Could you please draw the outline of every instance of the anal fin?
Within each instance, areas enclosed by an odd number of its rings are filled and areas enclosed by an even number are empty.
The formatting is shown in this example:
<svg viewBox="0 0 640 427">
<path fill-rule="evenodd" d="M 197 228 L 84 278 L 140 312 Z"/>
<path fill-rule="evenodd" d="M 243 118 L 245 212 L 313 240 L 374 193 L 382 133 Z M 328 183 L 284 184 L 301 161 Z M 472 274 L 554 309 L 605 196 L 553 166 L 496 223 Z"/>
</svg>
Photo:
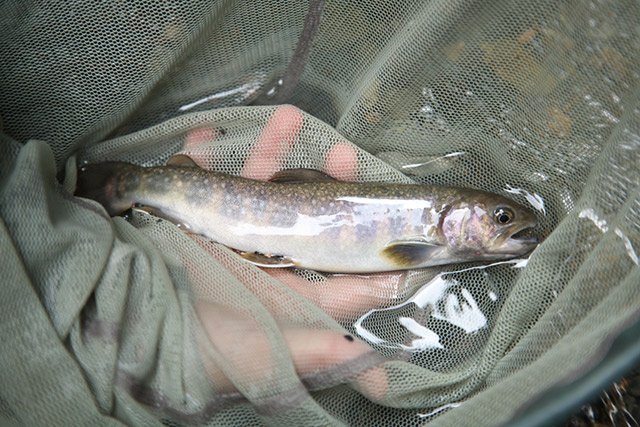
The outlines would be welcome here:
<svg viewBox="0 0 640 427">
<path fill-rule="evenodd" d="M 235 250 L 242 258 L 251 263 L 259 267 L 276 268 L 293 267 L 297 265 L 290 259 L 283 256 L 261 254 L 256 252 L 247 252 Z"/>
<path fill-rule="evenodd" d="M 193 233 L 192 228 L 187 224 L 183 221 L 172 216 L 168 215 L 159 209 L 149 206 L 135 206 L 131 208 L 132 211 L 148 215 L 152 215 L 163 219 L 173 223 L 179 228 L 184 231 L 189 233 Z"/>
</svg>

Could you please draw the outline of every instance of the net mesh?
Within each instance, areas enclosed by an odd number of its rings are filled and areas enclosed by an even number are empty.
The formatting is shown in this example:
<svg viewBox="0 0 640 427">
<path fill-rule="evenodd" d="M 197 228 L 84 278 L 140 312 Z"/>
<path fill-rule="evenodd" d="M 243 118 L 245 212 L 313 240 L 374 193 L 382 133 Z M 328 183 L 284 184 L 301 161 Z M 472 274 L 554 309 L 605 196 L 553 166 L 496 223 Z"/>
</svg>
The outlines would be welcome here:
<svg viewBox="0 0 640 427">
<path fill-rule="evenodd" d="M 1 44 L 0 246 L 3 254 L 0 415 L 4 423 L 171 425 L 458 425 L 503 423 L 554 384 L 574 378 L 600 360 L 612 338 L 639 317 L 640 275 L 640 7 L 633 1 L 569 2 L 329 2 L 313 0 L 306 2 L 123 2 L 99 7 L 79 1 L 53 7 L 34 2 L 2 3 Z M 175 153 L 185 153 L 207 169 L 263 180 L 282 168 L 312 168 L 347 181 L 408 182 L 476 188 L 505 195 L 535 210 L 539 223 L 534 232 L 544 241 L 527 260 L 364 275 L 332 275 L 292 269 L 262 270 L 243 261 L 229 249 L 199 236 L 185 233 L 166 220 L 138 213 L 110 219 L 98 203 L 73 197 L 77 163 L 121 160 L 145 166 L 162 165 Z"/>
</svg>

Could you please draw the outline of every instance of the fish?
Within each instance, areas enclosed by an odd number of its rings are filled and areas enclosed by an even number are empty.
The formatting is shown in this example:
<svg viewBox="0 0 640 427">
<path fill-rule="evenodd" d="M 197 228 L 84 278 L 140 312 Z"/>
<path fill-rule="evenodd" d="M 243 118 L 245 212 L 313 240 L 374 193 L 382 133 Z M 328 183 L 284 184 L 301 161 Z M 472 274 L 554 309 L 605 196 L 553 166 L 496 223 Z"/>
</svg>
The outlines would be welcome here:
<svg viewBox="0 0 640 427">
<path fill-rule="evenodd" d="M 537 237 L 526 235 L 537 223 L 537 217 L 525 207 L 501 195 L 473 189 L 429 185 L 338 181 L 320 171 L 307 169 L 290 169 L 277 172 L 270 181 L 259 181 L 201 169 L 186 155 L 176 155 L 164 166 L 144 167 L 122 162 L 106 162 L 85 165 L 79 168 L 76 196 L 91 199 L 101 204 L 112 217 L 133 208 L 169 220 L 189 232 L 200 234 L 232 249 L 243 258 L 261 267 L 295 267 L 330 273 L 368 273 L 419 268 L 473 261 L 502 260 L 523 255 L 534 249 L 538 243 Z"/>
</svg>

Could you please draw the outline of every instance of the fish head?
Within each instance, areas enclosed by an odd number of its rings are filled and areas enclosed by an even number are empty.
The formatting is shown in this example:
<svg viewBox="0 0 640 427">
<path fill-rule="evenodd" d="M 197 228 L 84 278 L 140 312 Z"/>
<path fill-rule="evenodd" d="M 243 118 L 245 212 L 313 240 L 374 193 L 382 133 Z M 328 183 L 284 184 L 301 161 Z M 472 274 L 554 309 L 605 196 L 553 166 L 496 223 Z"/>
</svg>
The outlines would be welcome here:
<svg viewBox="0 0 640 427">
<path fill-rule="evenodd" d="M 441 230 L 449 250 L 461 258 L 468 260 L 505 259 L 525 254 L 537 247 L 538 241 L 536 237 L 521 235 L 521 232 L 537 225 L 537 218 L 530 210 L 507 198 L 494 194 L 477 191 L 469 191 L 454 199 L 444 214 L 441 225 Z"/>
</svg>

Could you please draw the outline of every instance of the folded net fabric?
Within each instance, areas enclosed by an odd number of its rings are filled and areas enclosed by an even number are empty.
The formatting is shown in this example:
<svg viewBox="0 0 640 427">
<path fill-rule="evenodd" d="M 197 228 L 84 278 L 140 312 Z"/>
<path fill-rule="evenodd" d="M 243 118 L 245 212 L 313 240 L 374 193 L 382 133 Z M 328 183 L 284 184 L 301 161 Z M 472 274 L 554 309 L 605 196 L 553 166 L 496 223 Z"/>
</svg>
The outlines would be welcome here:
<svg viewBox="0 0 640 427">
<path fill-rule="evenodd" d="M 0 165 L 0 241 L 3 263 L 0 415 L 6 422 L 155 425 L 336 425 L 495 424 L 507 422 L 535 397 L 589 369 L 602 358 L 611 339 L 636 320 L 640 306 L 640 84 L 640 7 L 631 1 L 576 4 L 569 2 L 329 2 L 314 0 L 308 2 L 124 2 L 100 7 L 77 1 L 53 7 L 34 2 L 2 4 L 0 63 L 2 139 Z M 265 272 L 240 260 L 231 250 L 148 215 L 109 218 L 98 203 L 73 197 L 77 163 L 121 160 L 146 166 L 161 165 L 181 151 L 209 169 L 263 180 L 284 168 L 316 168 L 345 181 L 412 182 L 483 189 L 508 196 L 534 209 L 540 221 L 534 232 L 544 241 L 526 261 L 464 265 L 369 276 L 333 276 L 310 271 Z M 344 362 L 339 354 L 323 365 L 295 366 L 293 353 L 302 333 L 316 338 L 352 335 L 366 350 Z"/>
</svg>

